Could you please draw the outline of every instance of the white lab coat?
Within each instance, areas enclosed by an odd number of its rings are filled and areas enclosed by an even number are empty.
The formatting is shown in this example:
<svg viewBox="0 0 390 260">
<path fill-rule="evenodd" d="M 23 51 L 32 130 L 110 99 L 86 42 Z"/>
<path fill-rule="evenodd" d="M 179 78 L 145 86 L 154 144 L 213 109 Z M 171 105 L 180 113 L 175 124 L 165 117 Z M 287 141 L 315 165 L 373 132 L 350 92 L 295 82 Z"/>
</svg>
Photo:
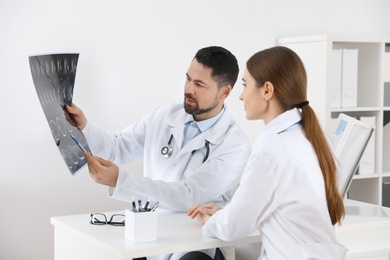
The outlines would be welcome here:
<svg viewBox="0 0 390 260">
<path fill-rule="evenodd" d="M 118 164 L 132 162 L 143 158 L 144 166 L 144 174 L 145 178 L 120 170 L 116 187 L 109 190 L 111 198 L 132 202 L 132 197 L 146 201 L 147 197 L 154 201 L 159 200 L 159 207 L 171 210 L 184 212 L 195 205 L 201 203 L 216 202 L 223 205 L 230 200 L 238 184 L 250 152 L 250 145 L 245 135 L 226 110 L 214 126 L 192 139 L 181 149 L 186 114 L 182 104 L 168 104 L 160 107 L 144 117 L 139 123 L 130 126 L 122 131 L 114 132 L 105 132 L 89 121 L 83 131 L 92 153 L 112 161 Z M 161 149 L 167 145 L 171 134 L 174 135 L 171 144 L 174 153 L 168 159 L 162 155 Z M 205 140 L 210 141 L 210 152 L 207 160 L 202 163 L 206 153 Z"/>
<path fill-rule="evenodd" d="M 301 117 L 300 112 L 296 109 L 292 109 L 278 116 L 267 125 L 257 139 L 247 164 L 240 184 L 229 205 L 212 216 L 202 229 L 204 236 L 214 236 L 224 240 L 234 240 L 247 236 L 256 230 L 260 231 L 262 243 L 262 252 L 259 259 L 292 259 L 296 260 L 305 259 L 312 259 L 335 260 L 344 259 L 346 249 L 341 245 L 337 241 L 327 208 L 323 176 L 315 153 L 310 143 L 305 137 L 300 123 Z"/>
</svg>

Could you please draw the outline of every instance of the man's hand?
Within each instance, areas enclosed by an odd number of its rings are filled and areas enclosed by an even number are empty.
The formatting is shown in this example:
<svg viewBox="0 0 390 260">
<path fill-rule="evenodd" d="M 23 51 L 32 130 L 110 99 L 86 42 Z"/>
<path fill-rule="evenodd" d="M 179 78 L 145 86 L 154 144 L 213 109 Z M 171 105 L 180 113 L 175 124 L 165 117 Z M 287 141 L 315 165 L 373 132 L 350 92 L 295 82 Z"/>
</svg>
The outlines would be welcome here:
<svg viewBox="0 0 390 260">
<path fill-rule="evenodd" d="M 106 160 L 102 158 L 93 156 L 89 153 L 85 151 L 84 155 L 87 161 L 89 170 L 89 173 L 92 179 L 97 183 L 113 187 L 117 186 L 116 185 L 119 172 L 119 167 L 115 164 L 110 161 Z"/>
<path fill-rule="evenodd" d="M 77 127 L 81 130 L 85 127 L 87 123 L 87 119 L 84 114 L 83 111 L 79 108 L 78 108 L 73 102 L 71 106 L 65 105 L 66 109 L 68 112 L 73 118 L 73 119 L 77 125 Z"/>
<path fill-rule="evenodd" d="M 209 203 L 207 204 L 203 204 L 197 205 L 187 211 L 187 215 L 191 218 L 196 218 L 199 222 L 203 223 L 203 224 L 207 222 L 210 217 L 216 212 L 221 209 L 219 206 L 213 203 Z"/>
</svg>

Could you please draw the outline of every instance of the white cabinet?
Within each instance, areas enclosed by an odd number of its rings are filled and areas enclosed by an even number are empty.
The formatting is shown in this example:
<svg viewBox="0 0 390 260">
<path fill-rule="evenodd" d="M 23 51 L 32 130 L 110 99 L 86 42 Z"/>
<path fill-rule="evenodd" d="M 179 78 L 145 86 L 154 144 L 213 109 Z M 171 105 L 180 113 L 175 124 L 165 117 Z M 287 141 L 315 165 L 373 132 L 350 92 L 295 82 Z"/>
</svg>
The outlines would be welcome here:
<svg viewBox="0 0 390 260">
<path fill-rule="evenodd" d="M 374 173 L 366 174 L 356 174 L 354 178 L 348 194 L 348 198 L 380 205 L 390 199 L 382 198 L 383 194 L 390 194 L 390 172 L 390 82 L 386 82 L 390 71 L 388 58 L 390 54 L 390 35 L 315 35 L 311 36 L 282 38 L 278 40 L 278 45 L 285 46 L 295 51 L 301 58 L 306 68 L 308 79 L 308 100 L 315 111 L 326 133 L 330 135 L 334 128 L 334 123 L 340 112 L 355 117 L 375 117 L 374 166 Z M 358 54 L 357 85 L 357 107 L 345 107 L 334 105 L 336 85 L 334 77 L 342 73 L 335 71 L 334 50 L 357 50 Z"/>
</svg>

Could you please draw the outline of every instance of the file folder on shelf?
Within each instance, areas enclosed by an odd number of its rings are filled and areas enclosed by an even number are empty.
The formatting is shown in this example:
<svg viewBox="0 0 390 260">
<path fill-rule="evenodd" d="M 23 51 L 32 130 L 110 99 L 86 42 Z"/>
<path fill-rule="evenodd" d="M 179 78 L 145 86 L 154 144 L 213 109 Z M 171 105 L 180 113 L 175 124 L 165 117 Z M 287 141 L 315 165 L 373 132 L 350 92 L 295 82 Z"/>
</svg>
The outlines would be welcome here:
<svg viewBox="0 0 390 260">
<path fill-rule="evenodd" d="M 390 82 L 390 52 L 385 52 L 384 57 L 384 81 L 386 82 Z"/>
<path fill-rule="evenodd" d="M 333 108 L 340 108 L 341 106 L 341 99 L 342 77 L 342 49 L 334 49 L 332 50 L 331 61 L 331 97 L 330 106 Z"/>
<path fill-rule="evenodd" d="M 357 107 L 358 83 L 358 49 L 343 49 L 342 54 L 342 90 L 341 99 L 342 107 Z"/>
</svg>

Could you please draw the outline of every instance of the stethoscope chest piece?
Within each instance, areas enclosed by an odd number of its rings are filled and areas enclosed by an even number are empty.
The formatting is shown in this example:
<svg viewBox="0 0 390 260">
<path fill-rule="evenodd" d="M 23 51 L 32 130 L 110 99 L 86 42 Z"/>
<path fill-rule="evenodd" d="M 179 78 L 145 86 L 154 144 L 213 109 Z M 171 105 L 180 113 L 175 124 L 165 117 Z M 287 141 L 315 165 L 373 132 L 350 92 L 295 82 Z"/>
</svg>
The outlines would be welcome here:
<svg viewBox="0 0 390 260">
<path fill-rule="evenodd" d="M 172 147 L 168 146 L 164 146 L 161 150 L 161 154 L 165 157 L 168 158 L 172 155 L 173 151 Z"/>
<path fill-rule="evenodd" d="M 162 147 L 161 152 L 162 155 L 167 158 L 171 157 L 171 156 L 173 153 L 173 149 L 171 146 L 171 142 L 173 137 L 172 133 L 171 135 L 168 142 L 167 146 Z M 205 140 L 206 153 L 202 162 L 203 163 L 208 159 L 210 150 L 210 142 L 207 140 Z M 191 155 L 194 155 L 197 150 L 193 150 L 191 153 Z"/>
<path fill-rule="evenodd" d="M 168 145 L 163 147 L 162 146 L 161 153 L 164 157 L 169 158 L 173 153 L 173 149 L 170 145 L 171 145 L 171 141 L 172 141 L 173 136 L 172 133 L 169 139 L 168 144 Z"/>
</svg>

